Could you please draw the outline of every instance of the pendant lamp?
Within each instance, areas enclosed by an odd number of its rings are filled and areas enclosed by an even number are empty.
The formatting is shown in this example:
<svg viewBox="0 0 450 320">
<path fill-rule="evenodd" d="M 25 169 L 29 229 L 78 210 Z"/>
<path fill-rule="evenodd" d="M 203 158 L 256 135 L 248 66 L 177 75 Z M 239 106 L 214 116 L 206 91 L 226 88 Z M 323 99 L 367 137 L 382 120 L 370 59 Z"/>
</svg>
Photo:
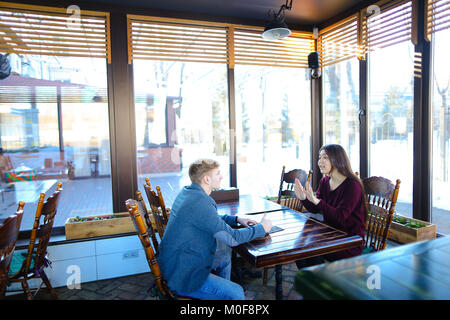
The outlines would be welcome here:
<svg viewBox="0 0 450 320">
<path fill-rule="evenodd" d="M 292 6 L 292 0 L 288 3 L 289 0 L 286 0 L 286 4 L 282 5 L 276 14 L 273 9 L 269 10 L 269 15 L 273 15 L 272 19 L 267 25 L 264 30 L 262 34 L 263 39 L 270 40 L 277 40 L 290 36 L 291 32 L 284 20 L 284 10 L 290 10 Z"/>
</svg>

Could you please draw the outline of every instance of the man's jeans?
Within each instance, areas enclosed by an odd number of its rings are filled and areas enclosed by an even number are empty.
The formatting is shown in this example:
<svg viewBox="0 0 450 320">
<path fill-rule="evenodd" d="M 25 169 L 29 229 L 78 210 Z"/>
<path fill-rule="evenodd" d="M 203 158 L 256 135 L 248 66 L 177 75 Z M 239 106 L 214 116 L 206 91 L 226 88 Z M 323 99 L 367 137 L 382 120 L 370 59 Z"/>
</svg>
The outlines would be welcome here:
<svg viewBox="0 0 450 320">
<path fill-rule="evenodd" d="M 210 273 L 204 284 L 203 284 L 201 288 L 194 292 L 183 292 L 177 291 L 178 295 L 207 300 L 245 300 L 245 296 L 243 288 L 240 285 L 230 281 L 231 269 L 231 255 L 232 249 L 228 246 L 217 240 L 217 248 L 215 258 L 213 262 L 212 268 L 217 275 Z"/>
</svg>

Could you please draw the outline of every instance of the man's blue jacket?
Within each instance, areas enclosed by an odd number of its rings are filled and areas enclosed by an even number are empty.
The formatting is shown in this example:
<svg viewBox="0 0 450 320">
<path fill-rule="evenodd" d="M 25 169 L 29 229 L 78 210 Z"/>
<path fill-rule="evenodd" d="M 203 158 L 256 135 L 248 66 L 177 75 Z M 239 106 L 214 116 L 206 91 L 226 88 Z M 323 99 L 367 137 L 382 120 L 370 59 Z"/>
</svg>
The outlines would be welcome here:
<svg viewBox="0 0 450 320">
<path fill-rule="evenodd" d="M 216 250 L 216 238 L 231 246 L 235 246 L 265 236 L 265 231 L 261 223 L 247 228 L 234 229 L 229 226 L 237 226 L 237 217 L 229 215 L 218 216 L 215 202 L 203 189 L 200 185 L 193 183 L 189 186 L 185 186 L 177 196 L 172 206 L 169 220 L 159 247 L 159 253 L 157 258 L 163 278 L 171 289 L 175 291 L 192 292 L 198 290 L 206 280 L 210 272 Z"/>
</svg>

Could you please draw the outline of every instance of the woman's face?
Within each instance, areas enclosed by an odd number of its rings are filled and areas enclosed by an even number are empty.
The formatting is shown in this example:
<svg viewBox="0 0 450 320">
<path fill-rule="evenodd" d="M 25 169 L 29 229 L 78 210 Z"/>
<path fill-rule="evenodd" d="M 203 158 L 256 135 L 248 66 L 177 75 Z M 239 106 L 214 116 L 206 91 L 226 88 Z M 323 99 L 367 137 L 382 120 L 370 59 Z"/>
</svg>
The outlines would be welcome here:
<svg viewBox="0 0 450 320">
<path fill-rule="evenodd" d="M 328 156 L 325 151 L 326 150 L 321 150 L 319 154 L 319 158 L 318 163 L 319 168 L 322 174 L 327 175 L 328 175 L 331 173 L 332 167 L 331 162 L 328 157 Z"/>
</svg>

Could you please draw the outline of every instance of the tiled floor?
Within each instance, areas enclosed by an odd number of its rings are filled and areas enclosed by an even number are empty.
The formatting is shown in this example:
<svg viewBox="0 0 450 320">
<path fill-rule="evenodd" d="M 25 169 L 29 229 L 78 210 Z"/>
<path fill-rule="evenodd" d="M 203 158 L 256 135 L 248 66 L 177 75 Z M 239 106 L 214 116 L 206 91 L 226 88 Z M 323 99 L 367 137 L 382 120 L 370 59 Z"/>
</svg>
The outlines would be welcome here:
<svg viewBox="0 0 450 320">
<path fill-rule="evenodd" d="M 80 289 L 69 289 L 66 287 L 61 287 L 55 289 L 60 300 L 156 300 L 146 290 L 154 283 L 154 279 L 150 272 L 142 274 L 93 282 L 86 283 L 82 283 Z M 274 268 L 268 268 L 268 285 L 263 285 L 262 278 L 251 278 L 245 277 L 241 283 L 246 290 L 246 300 L 275 300 L 275 281 Z M 297 270 L 295 263 L 283 265 L 283 295 L 285 300 L 296 300 L 301 299 L 293 287 L 294 277 Z M 44 286 L 37 294 L 35 300 L 51 300 L 51 296 Z M 25 300 L 26 298 L 24 294 L 6 295 L 5 300 Z"/>
</svg>

